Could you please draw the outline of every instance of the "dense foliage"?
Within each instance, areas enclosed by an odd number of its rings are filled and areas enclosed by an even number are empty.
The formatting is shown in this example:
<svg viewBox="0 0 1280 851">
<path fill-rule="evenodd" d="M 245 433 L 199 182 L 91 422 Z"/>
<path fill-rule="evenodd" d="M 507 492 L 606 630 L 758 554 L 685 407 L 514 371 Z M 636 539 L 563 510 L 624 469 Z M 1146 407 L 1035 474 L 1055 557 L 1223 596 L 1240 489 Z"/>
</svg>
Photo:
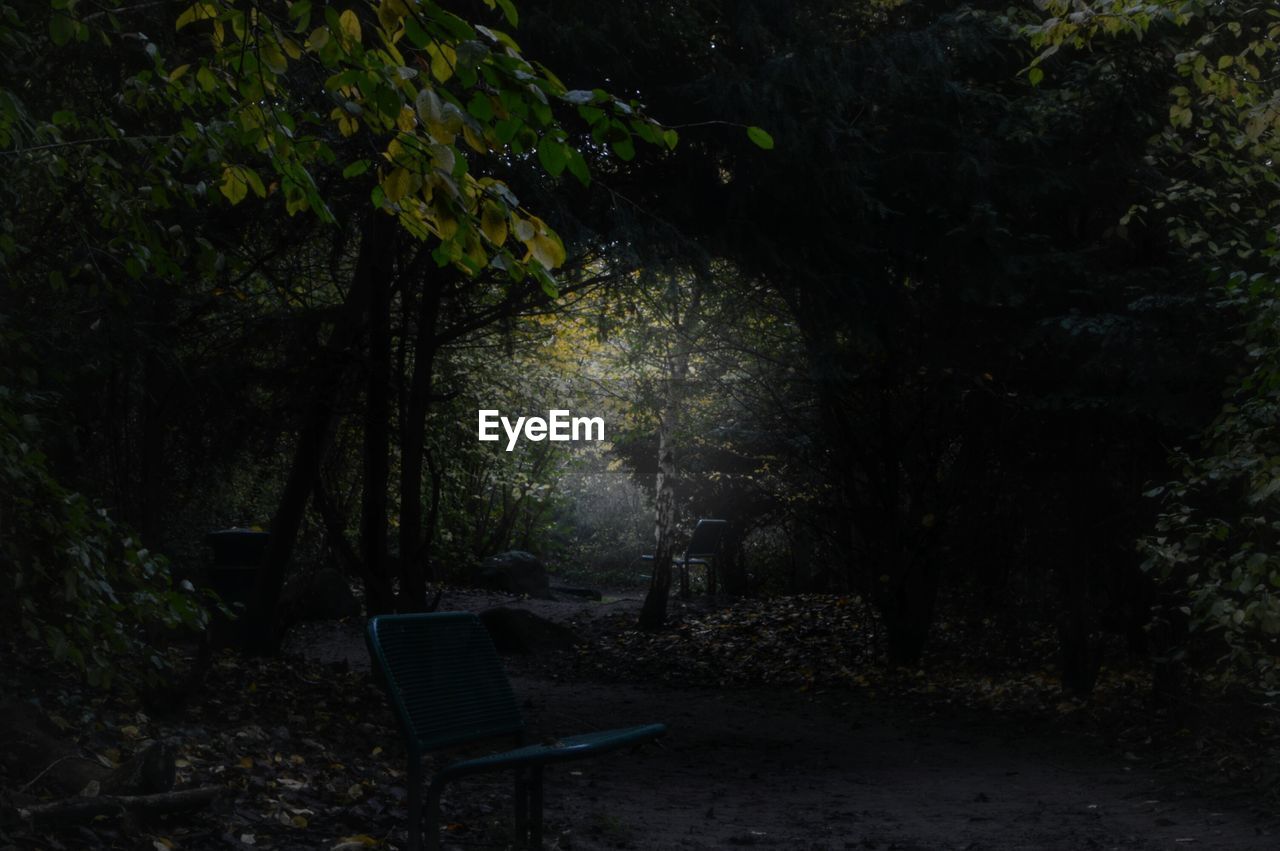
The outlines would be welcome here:
<svg viewBox="0 0 1280 851">
<path fill-rule="evenodd" d="M 284 583 L 329 563 L 361 586 L 369 612 L 425 608 L 429 582 L 471 583 L 479 559 L 512 547 L 536 552 L 559 574 L 623 582 L 647 573 L 641 553 L 674 553 L 699 515 L 731 521 L 715 589 L 734 594 L 828 591 L 860 595 L 880 612 L 892 661 L 913 667 L 926 657 L 940 603 L 967 607 L 1009 634 L 1048 624 L 1065 686 L 1087 693 L 1116 635 L 1165 671 L 1230 655 L 1234 682 L 1276 687 L 1277 363 L 1274 251 L 1277 16 L 1246 4 L 850 3 L 839 0 L 513 5 L 509 2 L 188 3 L 112 9 L 60 2 L 0 4 L 0 261 L 8 503 L 3 555 L 27 590 L 17 599 L 49 646 L 85 656 L 123 605 L 135 622 L 177 619 L 189 598 L 138 542 L 172 558 L 177 576 L 197 578 L 206 530 L 258 523 L 273 533 L 249 618 L 269 649 L 289 622 Z M 589 448 L 475 441 L 478 408 L 530 415 L 561 407 L 607 418 L 607 442 Z M 91 637 L 58 639 L 61 609 L 98 600 Z M 90 574 L 114 592 L 80 592 Z M 650 597 L 667 597 L 660 567 Z"/>
</svg>

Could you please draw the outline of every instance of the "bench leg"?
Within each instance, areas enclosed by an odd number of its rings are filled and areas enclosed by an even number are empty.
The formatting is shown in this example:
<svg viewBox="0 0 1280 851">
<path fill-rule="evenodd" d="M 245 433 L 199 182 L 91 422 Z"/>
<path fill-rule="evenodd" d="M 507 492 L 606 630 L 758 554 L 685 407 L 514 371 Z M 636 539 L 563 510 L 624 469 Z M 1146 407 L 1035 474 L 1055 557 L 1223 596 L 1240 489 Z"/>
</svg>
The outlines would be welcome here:
<svg viewBox="0 0 1280 851">
<path fill-rule="evenodd" d="M 528 814 L 529 792 L 525 769 L 519 767 L 515 770 L 514 799 L 514 848 L 525 848 L 528 837 Z"/>
<path fill-rule="evenodd" d="M 412 764 L 408 773 L 409 794 L 408 799 L 408 851 L 421 851 L 422 836 L 423 798 L 423 777 L 420 769 L 416 770 Z"/>
<path fill-rule="evenodd" d="M 541 851 L 542 847 L 543 819 L 543 777 L 541 765 L 536 765 L 531 768 L 531 775 L 529 791 L 530 803 L 530 826 L 529 847 L 537 851 Z"/>
<path fill-rule="evenodd" d="M 424 830 L 426 835 L 425 851 L 440 851 L 440 800 L 444 785 L 437 786 L 434 782 L 429 788 L 427 793 Z M 411 833 L 410 851 L 418 851 L 418 846 L 413 845 Z"/>
</svg>

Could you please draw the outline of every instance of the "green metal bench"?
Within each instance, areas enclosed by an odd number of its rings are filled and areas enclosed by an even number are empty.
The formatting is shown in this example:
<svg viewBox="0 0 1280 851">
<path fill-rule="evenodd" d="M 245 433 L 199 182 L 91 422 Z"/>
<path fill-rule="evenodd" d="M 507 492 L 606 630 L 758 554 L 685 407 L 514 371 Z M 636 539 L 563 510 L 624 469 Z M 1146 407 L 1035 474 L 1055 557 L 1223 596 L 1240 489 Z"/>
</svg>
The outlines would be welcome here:
<svg viewBox="0 0 1280 851">
<path fill-rule="evenodd" d="M 365 636 L 373 664 L 382 679 L 408 751 L 410 851 L 421 851 L 424 807 L 424 757 L 432 751 L 501 736 L 516 736 L 523 744 L 525 729 L 512 689 L 488 633 L 476 615 L 464 612 L 376 616 L 369 620 Z M 456 762 L 436 771 L 425 791 L 426 849 L 439 849 L 440 796 L 446 783 L 475 773 L 511 769 L 515 772 L 515 842 L 541 848 L 542 818 L 542 769 L 546 764 L 577 759 L 652 740 L 667 731 L 662 723 L 570 736 L 550 744 L 530 744 L 503 752 Z"/>
<path fill-rule="evenodd" d="M 684 552 L 673 556 L 672 565 L 681 569 L 681 598 L 688 598 L 690 594 L 689 565 L 701 565 L 706 567 L 706 586 L 708 593 L 714 593 L 715 584 L 712 564 L 707 559 L 716 557 L 720 552 L 723 538 L 728 528 L 728 520 L 703 518 L 697 521 L 689 542 Z M 655 555 L 641 555 L 643 561 L 654 561 Z"/>
</svg>

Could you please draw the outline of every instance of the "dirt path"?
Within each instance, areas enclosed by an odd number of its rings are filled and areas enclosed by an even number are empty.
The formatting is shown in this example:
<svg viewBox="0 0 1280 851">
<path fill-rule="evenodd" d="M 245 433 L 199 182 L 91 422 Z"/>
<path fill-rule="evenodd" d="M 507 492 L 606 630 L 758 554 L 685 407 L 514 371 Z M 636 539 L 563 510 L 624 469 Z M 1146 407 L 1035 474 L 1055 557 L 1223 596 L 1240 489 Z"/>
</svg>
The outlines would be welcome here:
<svg viewBox="0 0 1280 851">
<path fill-rule="evenodd" d="M 517 692 L 533 701 L 528 715 L 536 727 L 558 733 L 606 724 L 663 720 L 671 729 L 661 748 L 573 766 L 581 775 L 558 769 L 549 775 L 547 817 L 562 848 L 724 848 L 749 845 L 793 849 L 1160 849 L 1193 848 L 1270 849 L 1280 847 L 1273 824 L 1242 813 L 1224 812 L 1199 795 L 1193 782 L 1176 783 L 1126 759 L 1108 756 L 1086 741 L 1046 740 L 1028 730 L 1001 730 L 974 720 L 920 721 L 876 705 L 763 691 L 718 692 L 554 683 L 541 679 L 515 678 Z"/>
<path fill-rule="evenodd" d="M 1216 804 L 1194 778 L 1175 778 L 1123 753 L 1114 753 L 1089 736 L 967 715 L 921 718 L 909 705 L 882 703 L 848 692 L 812 695 L 773 689 L 716 690 L 574 681 L 551 666 L 516 658 L 508 666 L 531 727 L 540 734 L 562 735 L 650 721 L 665 721 L 671 732 L 658 746 L 549 769 L 545 804 L 548 849 L 705 849 L 753 846 L 789 849 L 956 849 L 1000 851 L 1016 849 L 1280 849 L 1280 834 L 1275 817 Z M 443 812 L 453 826 L 446 848 L 502 848 L 509 797 L 506 778 L 488 777 L 465 780 L 447 792 Z M 345 659 L 354 667 L 368 667 L 358 630 L 315 626 L 298 638 L 309 655 Z M 545 617 L 579 623 L 616 608 L 594 604 L 538 602 L 526 605 Z M 504 600 L 482 595 L 452 595 L 443 608 L 482 608 Z"/>
</svg>

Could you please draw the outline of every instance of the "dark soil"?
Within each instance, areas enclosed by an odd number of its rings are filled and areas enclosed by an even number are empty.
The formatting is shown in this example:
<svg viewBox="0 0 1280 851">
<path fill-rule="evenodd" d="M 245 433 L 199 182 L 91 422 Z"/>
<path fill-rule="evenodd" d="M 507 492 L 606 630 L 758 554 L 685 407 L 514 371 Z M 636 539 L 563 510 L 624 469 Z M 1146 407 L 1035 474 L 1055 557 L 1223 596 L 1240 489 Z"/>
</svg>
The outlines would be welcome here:
<svg viewBox="0 0 1280 851">
<path fill-rule="evenodd" d="M 505 657 L 512 681 L 534 736 L 558 736 L 661 720 L 668 735 L 640 750 L 550 767 L 545 781 L 547 849 L 706 849 L 754 846 L 783 849 L 1280 849 L 1280 824 L 1274 808 L 1275 737 L 1241 740 L 1216 716 L 1194 723 L 1146 710 L 1139 673 L 1110 672 L 1092 701 L 1067 701 L 1033 664 L 994 677 L 968 672 L 963 654 L 936 660 L 923 672 L 893 672 L 873 661 L 874 618 L 840 598 L 750 602 L 728 611 L 725 601 L 672 602 L 672 628 L 654 637 L 632 631 L 639 596 L 607 596 L 603 602 L 526 600 L 475 592 L 446 594 L 440 608 L 480 611 L 498 605 L 519 607 L 574 630 L 579 645 Z M 359 621 L 305 624 L 291 633 L 282 659 L 254 660 L 223 654 L 180 716 L 156 719 L 106 699 L 42 683 L 35 669 L 22 675 L 83 751 L 109 762 L 122 761 L 154 739 L 177 749 L 179 786 L 218 786 L 224 793 L 208 810 L 147 821 L 107 818 L 86 824 L 43 827 L 0 822 L 0 850 L 40 848 L 192 849 L 317 849 L 404 848 L 406 820 L 404 754 L 383 694 L 371 677 Z M 511 780 L 505 774 L 467 778 L 449 787 L 443 799 L 446 849 L 510 847 Z M 47 797 L 53 794 L 25 777 L 0 778 L 0 797 Z M 979 645 L 954 637 L 939 642 L 950 653 Z M 852 632 L 864 640 L 861 647 L 844 648 Z"/>
<path fill-rule="evenodd" d="M 976 710 L 845 690 L 810 692 L 768 687 L 706 688 L 639 683 L 616 669 L 608 682 L 582 677 L 570 654 L 508 657 L 508 667 L 532 729 L 553 736 L 655 721 L 667 723 L 670 732 L 657 745 L 548 770 L 546 808 L 548 848 L 726 848 L 753 846 L 795 849 L 1150 849 L 1199 848 L 1272 849 L 1280 847 L 1278 819 L 1221 782 L 1187 774 L 1185 761 L 1161 758 L 1161 742 L 1149 742 L 1141 754 L 1120 749 L 1090 724 L 1070 727 L 1013 713 L 985 714 Z M 462 781 L 447 793 L 443 811 L 451 826 L 445 846 L 504 848 L 509 792 L 503 778 Z M 632 615 L 638 599 L 593 603 L 519 601 L 472 594 L 446 596 L 444 607 L 478 610 L 498 603 L 521 606 L 604 641 L 620 610 Z M 312 626 L 302 646 L 313 656 L 368 667 L 357 631 Z"/>
</svg>

